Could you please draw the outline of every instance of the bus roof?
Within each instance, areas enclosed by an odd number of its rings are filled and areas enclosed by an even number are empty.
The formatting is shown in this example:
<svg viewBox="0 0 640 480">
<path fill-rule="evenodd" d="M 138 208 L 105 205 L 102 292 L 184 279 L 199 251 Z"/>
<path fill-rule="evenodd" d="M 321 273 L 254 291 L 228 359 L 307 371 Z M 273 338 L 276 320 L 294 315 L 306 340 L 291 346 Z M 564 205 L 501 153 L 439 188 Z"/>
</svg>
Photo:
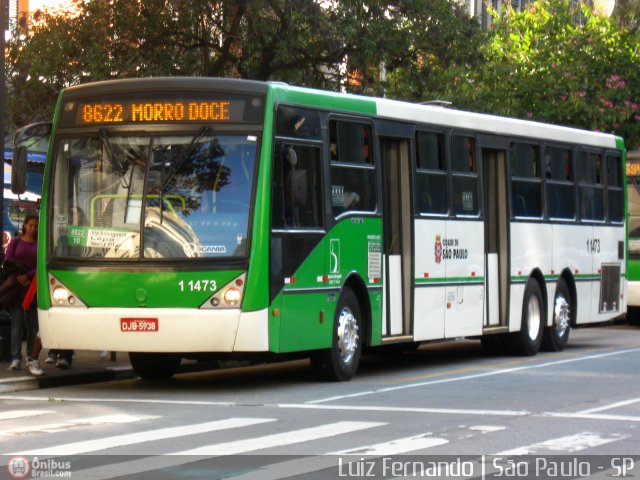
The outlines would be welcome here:
<svg viewBox="0 0 640 480">
<path fill-rule="evenodd" d="M 621 139 L 615 135 L 575 128 L 493 115 L 464 111 L 438 106 L 417 104 L 403 101 L 323 91 L 277 83 L 270 83 L 271 87 L 280 93 L 280 100 L 302 102 L 306 99 L 308 104 L 318 106 L 331 104 L 331 108 L 341 108 L 347 98 L 351 100 L 348 110 L 352 109 L 361 113 L 369 113 L 385 118 L 423 123 L 454 128 L 469 129 L 489 134 L 505 134 L 524 138 L 549 140 L 559 142 L 568 142 L 597 147 L 615 149 Z M 326 102 L 330 97 L 332 102 Z"/>
<path fill-rule="evenodd" d="M 302 104 L 321 108 L 325 106 L 345 111 L 404 121 L 409 121 L 455 128 L 468 129 L 489 134 L 504 134 L 525 138 L 576 143 L 588 146 L 614 149 L 622 143 L 620 138 L 614 135 L 569 127 L 499 116 L 477 113 L 430 105 L 423 105 L 396 100 L 325 91 L 289 85 L 281 82 L 267 82 L 239 79 L 196 77 L 156 77 L 151 78 L 123 79 L 97 82 L 69 87 L 63 90 L 63 95 L 72 97 L 104 93 L 135 92 L 143 92 L 151 90 L 205 90 L 215 88 L 224 90 L 266 95 L 268 91 L 272 92 L 276 100 Z"/>
</svg>

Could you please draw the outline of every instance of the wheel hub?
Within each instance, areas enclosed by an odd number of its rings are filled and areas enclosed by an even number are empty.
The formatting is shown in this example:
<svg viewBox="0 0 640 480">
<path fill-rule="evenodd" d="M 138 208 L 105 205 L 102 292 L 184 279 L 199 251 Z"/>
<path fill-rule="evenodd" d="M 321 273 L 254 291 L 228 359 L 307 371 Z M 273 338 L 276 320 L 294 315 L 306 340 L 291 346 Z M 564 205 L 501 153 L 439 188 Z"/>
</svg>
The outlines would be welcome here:
<svg viewBox="0 0 640 480">
<path fill-rule="evenodd" d="M 357 349 L 359 336 L 357 320 L 350 309 L 345 307 L 341 312 L 338 321 L 338 327 L 337 331 L 338 337 L 338 347 L 341 358 L 344 363 L 349 363 Z"/>
<path fill-rule="evenodd" d="M 542 320 L 540 304 L 538 299 L 536 296 L 532 296 L 529 300 L 528 307 L 528 332 L 529 336 L 533 341 L 537 338 L 540 330 L 542 326 Z"/>
<path fill-rule="evenodd" d="M 566 332 L 570 325 L 570 305 L 564 295 L 558 295 L 555 300 L 554 311 L 555 322 L 555 326 L 556 332 L 558 337 L 562 337 Z"/>
</svg>

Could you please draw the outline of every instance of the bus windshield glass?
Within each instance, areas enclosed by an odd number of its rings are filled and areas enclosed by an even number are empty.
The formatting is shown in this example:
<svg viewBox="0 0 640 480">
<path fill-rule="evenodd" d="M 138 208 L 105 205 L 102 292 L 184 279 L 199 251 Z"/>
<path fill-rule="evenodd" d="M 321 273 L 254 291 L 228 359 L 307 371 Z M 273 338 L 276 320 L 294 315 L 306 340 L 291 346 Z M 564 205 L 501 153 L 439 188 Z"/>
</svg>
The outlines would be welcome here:
<svg viewBox="0 0 640 480">
<path fill-rule="evenodd" d="M 258 138 L 253 135 L 214 135 L 207 128 L 184 135 L 113 135 L 101 129 L 96 135 L 60 138 L 56 146 L 53 188 L 52 256 L 79 259 L 91 258 L 140 260 L 157 258 L 166 259 L 242 257 L 247 255 L 248 224 Z"/>
<path fill-rule="evenodd" d="M 629 256 L 640 257 L 640 158 L 632 158 L 628 156 L 626 165 L 627 181 L 628 209 L 629 215 L 629 227 L 628 250 Z"/>
</svg>

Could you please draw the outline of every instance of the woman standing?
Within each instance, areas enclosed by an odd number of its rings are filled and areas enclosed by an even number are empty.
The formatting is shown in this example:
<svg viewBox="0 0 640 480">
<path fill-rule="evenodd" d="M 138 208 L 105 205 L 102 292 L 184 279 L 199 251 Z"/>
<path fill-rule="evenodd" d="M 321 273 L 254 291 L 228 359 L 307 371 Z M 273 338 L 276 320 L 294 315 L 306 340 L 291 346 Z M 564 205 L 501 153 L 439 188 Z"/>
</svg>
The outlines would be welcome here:
<svg viewBox="0 0 640 480">
<path fill-rule="evenodd" d="M 26 291 L 36 272 L 38 223 L 39 219 L 37 213 L 27 213 L 24 218 L 21 236 L 12 238 L 6 250 L 5 260 L 12 260 L 24 264 L 28 269 L 26 274 L 17 275 L 16 278 Z M 23 335 L 22 326 L 26 316 L 27 338 L 27 352 L 31 352 L 38 329 L 37 306 L 34 301 L 26 312 L 22 307 L 23 295 L 19 295 L 10 310 L 11 314 L 11 363 L 8 370 L 16 370 L 20 369 L 22 340 Z"/>
</svg>

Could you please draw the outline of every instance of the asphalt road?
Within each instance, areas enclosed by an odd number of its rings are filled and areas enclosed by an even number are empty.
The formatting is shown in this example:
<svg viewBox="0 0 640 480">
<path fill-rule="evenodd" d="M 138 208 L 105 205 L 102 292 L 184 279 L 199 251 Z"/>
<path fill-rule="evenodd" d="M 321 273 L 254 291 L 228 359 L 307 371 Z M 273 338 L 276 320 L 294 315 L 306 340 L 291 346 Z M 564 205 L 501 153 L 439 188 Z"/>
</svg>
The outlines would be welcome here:
<svg viewBox="0 0 640 480">
<path fill-rule="evenodd" d="M 21 455 L 35 472 L 53 466 L 42 460 L 53 456 L 77 478 L 358 478 L 366 478 L 369 471 L 377 478 L 418 478 L 404 463 L 394 464 L 396 458 L 418 459 L 424 478 L 429 471 L 425 459 L 444 459 L 448 470 L 435 472 L 437 478 L 480 478 L 498 474 L 505 478 L 561 478 L 559 468 L 583 478 L 588 466 L 591 478 L 640 477 L 640 328 L 624 325 L 574 329 L 566 351 L 526 357 L 486 356 L 475 339 L 424 346 L 415 352 L 398 356 L 367 356 L 356 378 L 348 383 L 322 383 L 314 379 L 307 360 L 184 374 L 165 384 L 130 380 L 0 395 L 0 451 L 4 465 Z M 568 459 L 549 474 L 550 459 Z"/>
</svg>

